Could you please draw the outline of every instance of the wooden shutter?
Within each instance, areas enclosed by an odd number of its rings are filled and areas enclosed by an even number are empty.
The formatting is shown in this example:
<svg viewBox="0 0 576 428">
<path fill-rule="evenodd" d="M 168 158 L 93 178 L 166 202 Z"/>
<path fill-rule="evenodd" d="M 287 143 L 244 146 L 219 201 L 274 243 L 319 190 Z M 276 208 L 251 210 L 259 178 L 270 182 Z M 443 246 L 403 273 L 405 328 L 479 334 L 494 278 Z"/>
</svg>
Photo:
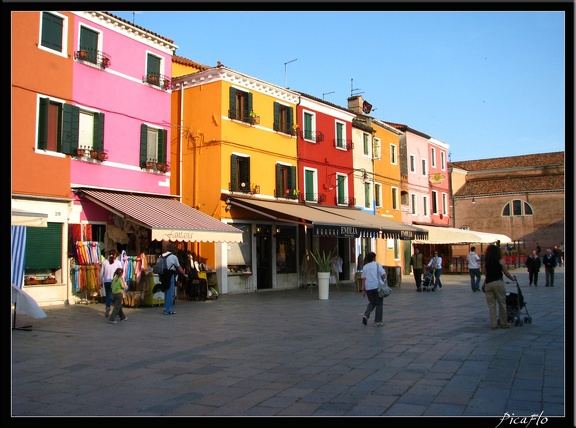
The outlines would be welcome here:
<svg viewBox="0 0 576 428">
<path fill-rule="evenodd" d="M 229 118 L 237 118 L 238 116 L 236 112 L 236 89 L 230 86 L 229 91 Z"/>
<path fill-rule="evenodd" d="M 237 161 L 237 155 L 232 155 L 231 158 L 230 180 L 230 190 L 232 191 L 236 191 L 238 190 Z"/>
<path fill-rule="evenodd" d="M 50 103 L 48 98 L 40 98 L 39 110 L 38 131 L 38 136 L 37 147 L 44 150 L 47 148 L 48 140 L 48 127 L 49 107 Z"/>
<path fill-rule="evenodd" d="M 104 114 L 95 113 L 93 116 L 94 117 L 93 130 L 93 149 L 102 152 L 104 145 L 103 141 L 104 135 Z"/>
<path fill-rule="evenodd" d="M 143 124 L 141 124 L 140 141 L 140 165 L 141 169 L 146 167 L 147 155 L 147 129 L 148 129 L 147 125 Z"/>
<path fill-rule="evenodd" d="M 63 153 L 75 154 L 79 141 L 79 108 L 68 104 L 63 104 L 63 126 L 62 149 Z"/>
</svg>

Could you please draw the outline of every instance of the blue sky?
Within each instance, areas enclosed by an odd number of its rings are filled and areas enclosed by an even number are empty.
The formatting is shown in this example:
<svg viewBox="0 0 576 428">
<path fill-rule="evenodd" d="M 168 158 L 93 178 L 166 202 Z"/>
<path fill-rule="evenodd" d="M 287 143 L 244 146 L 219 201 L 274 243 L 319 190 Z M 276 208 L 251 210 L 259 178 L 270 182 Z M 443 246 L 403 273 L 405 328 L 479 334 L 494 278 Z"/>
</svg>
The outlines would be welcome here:
<svg viewBox="0 0 576 428">
<path fill-rule="evenodd" d="M 208 66 L 214 66 L 220 61 L 229 68 L 265 81 L 309 94 L 344 107 L 350 95 L 361 95 L 374 107 L 371 115 L 381 120 L 405 124 L 450 145 L 450 161 L 458 161 L 561 151 L 565 148 L 566 101 L 574 101 L 566 98 L 566 61 L 573 60 L 572 54 L 566 57 L 566 36 L 565 13 L 540 11 L 490 12 L 407 12 L 397 11 L 379 12 L 291 11 L 287 12 L 241 11 L 220 12 L 198 11 L 159 12 L 151 11 L 109 11 L 118 16 L 174 41 L 178 47 L 176 54 Z"/>
</svg>

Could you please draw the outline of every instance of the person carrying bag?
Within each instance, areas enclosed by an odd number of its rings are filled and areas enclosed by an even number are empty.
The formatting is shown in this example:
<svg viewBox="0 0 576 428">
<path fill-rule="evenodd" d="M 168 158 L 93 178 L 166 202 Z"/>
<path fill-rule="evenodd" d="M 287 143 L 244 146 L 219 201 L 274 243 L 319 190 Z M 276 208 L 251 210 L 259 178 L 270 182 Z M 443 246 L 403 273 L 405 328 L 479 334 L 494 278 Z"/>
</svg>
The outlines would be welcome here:
<svg viewBox="0 0 576 428">
<path fill-rule="evenodd" d="M 369 252 L 366 256 L 362 272 L 362 295 L 367 297 L 369 302 L 368 302 L 362 321 L 363 325 L 367 325 L 370 314 L 375 309 L 375 317 L 374 326 L 379 327 L 383 325 L 382 321 L 383 313 L 383 301 L 384 297 L 380 297 L 379 290 L 380 284 L 378 283 L 386 281 L 386 273 L 383 267 L 375 261 L 377 255 L 373 252 Z M 383 284 L 382 288 L 385 288 Z"/>
</svg>

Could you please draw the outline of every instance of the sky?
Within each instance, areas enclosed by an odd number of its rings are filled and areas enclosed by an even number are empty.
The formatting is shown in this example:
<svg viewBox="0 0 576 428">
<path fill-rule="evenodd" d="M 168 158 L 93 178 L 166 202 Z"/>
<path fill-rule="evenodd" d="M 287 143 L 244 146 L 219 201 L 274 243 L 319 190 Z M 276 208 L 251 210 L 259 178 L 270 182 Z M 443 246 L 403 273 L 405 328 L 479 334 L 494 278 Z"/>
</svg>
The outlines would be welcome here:
<svg viewBox="0 0 576 428">
<path fill-rule="evenodd" d="M 124 10 L 111 13 L 174 41 L 178 47 L 175 54 L 208 66 L 216 66 L 218 61 L 230 69 L 282 87 L 287 87 L 347 108 L 347 97 L 360 95 L 373 106 L 371 116 L 384 121 L 404 124 L 449 145 L 449 161 L 459 161 L 564 151 L 566 136 L 566 102 L 574 100 L 566 94 L 566 66 L 573 63 L 573 54 L 566 56 L 566 13 L 562 11 L 384 11 L 186 11 L 166 12 Z"/>
</svg>

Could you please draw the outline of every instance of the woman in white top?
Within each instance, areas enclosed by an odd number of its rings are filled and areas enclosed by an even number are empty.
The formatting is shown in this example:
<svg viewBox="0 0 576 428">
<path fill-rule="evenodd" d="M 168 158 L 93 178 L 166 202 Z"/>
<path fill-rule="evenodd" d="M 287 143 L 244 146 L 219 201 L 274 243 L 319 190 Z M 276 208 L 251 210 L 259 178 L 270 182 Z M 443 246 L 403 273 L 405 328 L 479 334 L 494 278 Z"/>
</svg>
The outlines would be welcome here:
<svg viewBox="0 0 576 428">
<path fill-rule="evenodd" d="M 386 280 L 386 273 L 383 267 L 375 261 L 377 255 L 373 252 L 369 252 L 366 256 L 362 271 L 362 295 L 368 297 L 369 302 L 366 308 L 363 318 L 362 323 L 367 326 L 368 319 L 372 311 L 376 308 L 374 326 L 378 327 L 383 325 L 382 323 L 383 311 L 383 298 L 378 296 L 378 275 L 384 280 Z"/>
</svg>

